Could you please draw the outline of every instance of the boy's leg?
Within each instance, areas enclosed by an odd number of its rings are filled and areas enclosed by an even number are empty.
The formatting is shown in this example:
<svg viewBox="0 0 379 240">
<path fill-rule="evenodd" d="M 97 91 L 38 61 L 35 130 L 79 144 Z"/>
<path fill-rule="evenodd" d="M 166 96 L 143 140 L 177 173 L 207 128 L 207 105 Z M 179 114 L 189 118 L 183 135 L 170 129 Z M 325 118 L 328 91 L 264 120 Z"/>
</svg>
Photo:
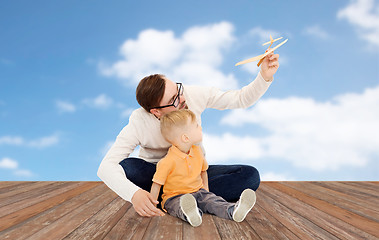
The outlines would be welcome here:
<svg viewBox="0 0 379 240">
<path fill-rule="evenodd" d="M 256 196 L 254 191 L 250 189 L 245 189 L 242 193 L 240 198 L 239 200 L 236 204 L 234 208 L 233 215 L 233 220 L 237 222 L 242 222 L 245 218 L 249 211 L 252 209 L 256 202 Z"/>
<path fill-rule="evenodd" d="M 197 201 L 199 208 L 205 213 L 207 213 L 212 214 L 225 219 L 233 219 L 233 213 L 235 204 L 227 202 L 226 200 L 219 196 L 218 196 L 211 192 L 209 192 L 204 189 L 200 189 L 200 190 L 193 194 Z"/>
<path fill-rule="evenodd" d="M 207 171 L 208 175 L 208 182 L 210 191 L 223 198 L 229 202 L 234 202 L 238 200 L 242 192 L 247 188 L 251 189 L 255 191 L 258 189 L 260 182 L 260 178 L 259 173 L 256 168 L 246 165 L 210 165 Z"/>
<path fill-rule="evenodd" d="M 196 227 L 200 225 L 202 221 L 202 212 L 197 206 L 196 199 L 190 194 L 186 194 L 182 195 L 178 195 L 170 198 L 166 200 L 164 207 L 168 213 L 169 215 L 177 217 L 185 221 L 190 223 L 192 226 Z"/>
</svg>

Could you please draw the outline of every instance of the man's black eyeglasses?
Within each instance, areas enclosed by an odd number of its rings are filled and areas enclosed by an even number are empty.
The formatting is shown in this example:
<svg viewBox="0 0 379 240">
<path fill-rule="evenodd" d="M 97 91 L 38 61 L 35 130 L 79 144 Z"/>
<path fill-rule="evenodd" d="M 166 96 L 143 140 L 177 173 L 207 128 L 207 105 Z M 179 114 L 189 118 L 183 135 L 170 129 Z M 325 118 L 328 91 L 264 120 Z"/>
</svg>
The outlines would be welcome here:
<svg viewBox="0 0 379 240">
<path fill-rule="evenodd" d="M 177 108 L 180 102 L 180 96 L 184 95 L 183 94 L 184 88 L 182 84 L 183 83 L 175 83 L 177 84 L 178 92 L 178 93 L 172 101 L 172 104 L 161 106 L 150 108 L 153 109 L 159 109 L 173 106 L 173 107 Z"/>
</svg>

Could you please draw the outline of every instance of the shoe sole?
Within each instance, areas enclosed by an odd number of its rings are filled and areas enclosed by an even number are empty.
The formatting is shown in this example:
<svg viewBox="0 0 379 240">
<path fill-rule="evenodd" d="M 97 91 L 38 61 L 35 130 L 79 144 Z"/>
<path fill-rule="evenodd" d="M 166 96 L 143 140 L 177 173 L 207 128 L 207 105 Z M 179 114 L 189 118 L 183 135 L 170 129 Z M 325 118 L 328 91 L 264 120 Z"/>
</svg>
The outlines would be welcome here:
<svg viewBox="0 0 379 240">
<path fill-rule="evenodd" d="M 233 220 L 237 222 L 242 222 L 245 218 L 250 210 L 252 209 L 255 204 L 256 200 L 256 195 L 254 191 L 250 189 L 245 189 L 242 193 L 240 199 L 237 209 L 233 215 Z"/>
<path fill-rule="evenodd" d="M 187 217 L 187 221 L 194 227 L 195 227 L 199 226 L 202 222 L 202 220 L 201 216 L 197 207 L 197 203 L 195 198 L 190 194 L 184 194 L 180 199 L 180 205 L 181 209 L 186 217 Z"/>
</svg>

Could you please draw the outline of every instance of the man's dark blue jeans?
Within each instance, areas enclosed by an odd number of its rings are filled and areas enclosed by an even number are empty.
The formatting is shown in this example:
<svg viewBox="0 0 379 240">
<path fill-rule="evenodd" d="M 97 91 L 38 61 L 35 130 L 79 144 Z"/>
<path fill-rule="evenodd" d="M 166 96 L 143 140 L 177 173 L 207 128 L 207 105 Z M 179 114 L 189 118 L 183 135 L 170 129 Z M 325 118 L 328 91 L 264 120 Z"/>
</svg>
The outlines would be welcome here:
<svg viewBox="0 0 379 240">
<path fill-rule="evenodd" d="M 260 184 L 260 178 L 259 173 L 256 168 L 246 165 L 210 165 L 207 171 L 208 175 L 208 183 L 210 191 L 230 202 L 234 202 L 238 200 L 243 190 L 249 188 L 255 191 L 257 190 Z M 123 168 L 128 179 L 141 188 L 150 192 L 153 176 L 156 170 L 156 164 L 150 163 L 142 159 L 136 158 L 127 158 L 119 163 Z"/>
</svg>

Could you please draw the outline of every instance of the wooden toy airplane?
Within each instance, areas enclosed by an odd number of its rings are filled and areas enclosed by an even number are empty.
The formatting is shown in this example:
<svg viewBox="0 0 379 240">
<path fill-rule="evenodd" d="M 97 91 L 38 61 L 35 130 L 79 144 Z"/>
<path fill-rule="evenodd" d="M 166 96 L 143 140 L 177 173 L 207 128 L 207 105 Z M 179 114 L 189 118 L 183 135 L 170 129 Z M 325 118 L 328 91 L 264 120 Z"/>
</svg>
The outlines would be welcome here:
<svg viewBox="0 0 379 240">
<path fill-rule="evenodd" d="M 259 60 L 258 65 L 257 63 L 258 68 L 263 61 L 264 57 L 271 53 L 278 48 L 288 41 L 288 39 L 285 40 L 273 48 L 261 55 L 259 55 L 249 59 L 236 63 L 235 66 L 236 66 L 252 62 L 257 61 Z M 275 39 L 274 40 L 270 34 L 270 41 L 263 44 L 262 45 L 262 46 L 266 45 L 270 43 L 270 46 L 267 48 L 269 49 L 275 41 L 282 39 L 282 37 Z"/>
</svg>

